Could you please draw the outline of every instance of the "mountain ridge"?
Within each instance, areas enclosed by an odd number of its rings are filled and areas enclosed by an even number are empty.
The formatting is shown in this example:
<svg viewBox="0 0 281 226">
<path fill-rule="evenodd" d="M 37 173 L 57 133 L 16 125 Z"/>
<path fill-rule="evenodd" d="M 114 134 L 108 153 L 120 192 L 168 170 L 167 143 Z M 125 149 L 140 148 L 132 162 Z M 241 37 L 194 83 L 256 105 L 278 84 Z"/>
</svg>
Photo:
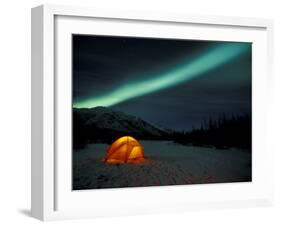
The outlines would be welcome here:
<svg viewBox="0 0 281 226">
<path fill-rule="evenodd" d="M 137 139 L 160 139 L 169 134 L 169 132 L 155 126 L 139 117 L 124 113 L 124 112 L 114 110 L 108 107 L 99 106 L 92 108 L 73 108 L 73 121 L 74 133 L 76 133 L 74 137 L 80 137 L 83 141 L 88 143 L 95 142 L 105 142 L 109 143 L 122 136 L 128 135 L 133 136 Z"/>
</svg>

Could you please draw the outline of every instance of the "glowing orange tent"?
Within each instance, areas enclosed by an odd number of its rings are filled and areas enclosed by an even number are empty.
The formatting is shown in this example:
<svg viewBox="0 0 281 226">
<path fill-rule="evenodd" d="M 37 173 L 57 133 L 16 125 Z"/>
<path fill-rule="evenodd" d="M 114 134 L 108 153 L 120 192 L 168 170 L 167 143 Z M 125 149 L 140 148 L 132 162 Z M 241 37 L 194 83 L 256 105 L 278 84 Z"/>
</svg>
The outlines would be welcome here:
<svg viewBox="0 0 281 226">
<path fill-rule="evenodd" d="M 142 145 L 135 139 L 132 137 L 128 136 L 124 136 L 116 140 L 108 149 L 105 158 L 102 160 L 106 163 L 135 163 L 141 162 L 144 158 L 144 153 Z"/>
</svg>

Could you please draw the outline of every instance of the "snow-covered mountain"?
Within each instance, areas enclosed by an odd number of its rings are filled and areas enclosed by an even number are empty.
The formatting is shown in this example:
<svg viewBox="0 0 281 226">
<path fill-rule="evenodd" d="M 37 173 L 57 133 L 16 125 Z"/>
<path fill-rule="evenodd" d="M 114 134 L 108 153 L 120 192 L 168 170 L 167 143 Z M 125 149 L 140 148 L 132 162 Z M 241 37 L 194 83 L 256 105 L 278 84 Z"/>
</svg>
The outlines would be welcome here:
<svg viewBox="0 0 281 226">
<path fill-rule="evenodd" d="M 89 109 L 73 109 L 74 120 L 78 118 L 83 127 L 87 128 L 87 132 L 95 134 L 95 137 L 106 136 L 110 135 L 113 139 L 115 135 L 128 135 L 135 136 L 140 139 L 141 138 L 159 138 L 164 136 L 168 134 L 168 132 L 149 123 L 145 121 L 138 117 L 123 113 L 123 112 L 113 110 L 107 107 L 97 107 Z"/>
</svg>

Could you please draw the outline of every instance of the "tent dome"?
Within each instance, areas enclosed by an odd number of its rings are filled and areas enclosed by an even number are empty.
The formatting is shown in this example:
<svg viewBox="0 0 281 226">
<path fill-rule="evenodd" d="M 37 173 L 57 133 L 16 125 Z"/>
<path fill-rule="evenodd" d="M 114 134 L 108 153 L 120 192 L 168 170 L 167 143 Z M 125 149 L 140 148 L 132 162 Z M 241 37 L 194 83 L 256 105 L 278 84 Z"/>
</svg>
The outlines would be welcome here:
<svg viewBox="0 0 281 226">
<path fill-rule="evenodd" d="M 105 163 L 136 163 L 141 161 L 144 160 L 144 153 L 142 145 L 135 139 L 133 137 L 127 136 L 123 136 L 115 141 L 107 150 L 104 160 Z"/>
</svg>

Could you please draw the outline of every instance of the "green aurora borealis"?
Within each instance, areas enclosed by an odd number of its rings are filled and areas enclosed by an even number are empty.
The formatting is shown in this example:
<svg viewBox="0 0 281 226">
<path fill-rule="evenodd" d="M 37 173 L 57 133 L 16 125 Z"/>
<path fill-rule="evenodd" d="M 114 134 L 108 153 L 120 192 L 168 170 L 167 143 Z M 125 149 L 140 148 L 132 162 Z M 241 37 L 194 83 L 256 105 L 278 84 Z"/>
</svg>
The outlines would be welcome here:
<svg viewBox="0 0 281 226">
<path fill-rule="evenodd" d="M 78 108 L 90 108 L 98 106 L 113 106 L 131 99 L 143 96 L 168 88 L 173 87 L 182 83 L 185 83 L 199 76 L 205 75 L 208 72 L 221 66 L 240 56 L 242 54 L 250 49 L 250 45 L 247 43 L 227 43 L 223 42 L 209 47 L 202 51 L 193 58 L 188 57 L 182 60 L 178 63 L 168 67 L 158 73 L 152 72 L 140 79 L 132 79 L 115 87 L 101 95 L 87 96 L 89 97 L 73 101 L 73 107 Z M 130 77 L 134 78 L 133 73 Z"/>
</svg>

